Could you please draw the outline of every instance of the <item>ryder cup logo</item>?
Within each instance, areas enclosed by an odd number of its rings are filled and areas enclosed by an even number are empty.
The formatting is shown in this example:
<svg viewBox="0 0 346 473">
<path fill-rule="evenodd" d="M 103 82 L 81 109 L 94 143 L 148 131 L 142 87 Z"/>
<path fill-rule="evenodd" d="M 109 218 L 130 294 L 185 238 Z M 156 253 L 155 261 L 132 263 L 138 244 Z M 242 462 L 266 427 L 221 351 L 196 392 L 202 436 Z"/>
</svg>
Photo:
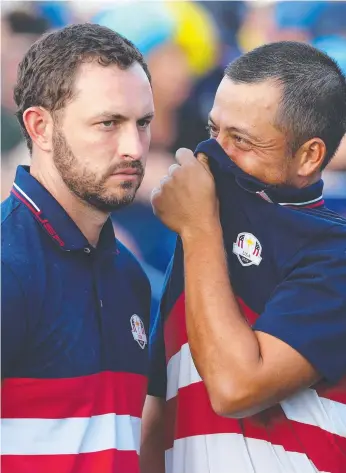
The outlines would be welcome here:
<svg viewBox="0 0 346 473">
<path fill-rule="evenodd" d="M 147 343 L 147 339 L 145 331 L 144 325 L 141 319 L 138 315 L 134 314 L 130 319 L 131 329 L 134 340 L 136 340 L 139 345 L 142 349 L 144 349 Z"/>
<path fill-rule="evenodd" d="M 262 248 L 260 243 L 256 237 L 250 233 L 243 232 L 238 235 L 236 242 L 233 245 L 233 252 L 237 257 L 240 263 L 244 266 L 249 266 L 253 264 L 258 266 L 262 260 L 261 256 Z"/>
</svg>

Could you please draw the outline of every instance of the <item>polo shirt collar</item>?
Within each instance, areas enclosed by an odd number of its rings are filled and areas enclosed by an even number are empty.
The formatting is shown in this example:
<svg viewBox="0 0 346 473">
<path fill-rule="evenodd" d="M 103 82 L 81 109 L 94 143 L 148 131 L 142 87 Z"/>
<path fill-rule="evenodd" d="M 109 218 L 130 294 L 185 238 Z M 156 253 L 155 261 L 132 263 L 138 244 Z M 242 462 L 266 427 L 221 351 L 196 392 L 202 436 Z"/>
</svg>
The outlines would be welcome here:
<svg viewBox="0 0 346 473">
<path fill-rule="evenodd" d="M 79 250 L 91 251 L 92 249 L 88 241 L 75 223 L 63 208 L 51 194 L 31 175 L 29 166 L 18 166 L 11 193 L 29 209 L 42 228 L 49 236 L 61 249 L 66 251 Z M 101 232 L 97 249 L 112 251 L 116 252 L 116 242 L 113 228 L 110 217 L 106 222 Z"/>
<path fill-rule="evenodd" d="M 210 167 L 214 177 L 230 174 L 234 176 L 238 185 L 248 192 L 256 194 L 261 198 L 271 203 L 275 203 L 283 206 L 301 208 L 312 208 L 324 206 L 323 193 L 323 180 L 321 179 L 317 182 L 305 188 L 297 188 L 289 186 L 276 186 L 266 184 L 241 170 L 229 157 L 215 139 L 210 139 L 199 144 L 196 149 L 195 155 L 201 152 L 205 153 L 209 157 Z"/>
</svg>

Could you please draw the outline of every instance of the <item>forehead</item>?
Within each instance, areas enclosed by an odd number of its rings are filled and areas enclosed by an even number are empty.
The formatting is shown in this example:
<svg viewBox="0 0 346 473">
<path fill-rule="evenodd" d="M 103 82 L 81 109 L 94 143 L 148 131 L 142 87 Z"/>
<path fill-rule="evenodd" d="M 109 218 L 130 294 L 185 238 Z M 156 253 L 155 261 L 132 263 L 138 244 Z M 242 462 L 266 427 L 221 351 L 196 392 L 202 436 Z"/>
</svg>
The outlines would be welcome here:
<svg viewBox="0 0 346 473">
<path fill-rule="evenodd" d="M 231 80 L 227 77 L 224 77 L 220 84 L 215 97 L 213 108 L 211 114 L 213 119 L 222 121 L 229 122 L 226 126 L 246 126 L 256 128 L 267 123 L 269 125 L 274 125 L 276 115 L 280 102 L 282 94 L 281 87 L 272 81 L 267 81 L 252 84 L 236 83 Z"/>
<path fill-rule="evenodd" d="M 71 108 L 76 110 L 83 109 L 83 113 L 92 116 L 94 111 L 107 110 L 127 116 L 141 116 L 146 113 L 153 111 L 153 101 L 152 90 L 148 79 L 142 67 L 137 63 L 124 70 L 115 65 L 103 66 L 95 62 L 82 64 L 77 72 L 74 84 L 74 98 L 70 104 Z"/>
</svg>

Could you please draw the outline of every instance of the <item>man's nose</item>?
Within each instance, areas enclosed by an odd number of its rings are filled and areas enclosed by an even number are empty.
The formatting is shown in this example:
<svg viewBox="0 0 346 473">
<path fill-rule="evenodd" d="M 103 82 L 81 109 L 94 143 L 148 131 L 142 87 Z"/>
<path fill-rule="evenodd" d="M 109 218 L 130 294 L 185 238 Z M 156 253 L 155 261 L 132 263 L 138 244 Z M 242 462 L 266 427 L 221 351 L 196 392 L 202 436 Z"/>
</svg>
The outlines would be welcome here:
<svg viewBox="0 0 346 473">
<path fill-rule="evenodd" d="M 141 137 L 137 126 L 135 126 L 128 124 L 122 131 L 118 137 L 118 153 L 120 157 L 126 159 L 130 159 L 134 161 L 142 159 L 143 153 L 143 146 L 141 141 Z"/>
</svg>

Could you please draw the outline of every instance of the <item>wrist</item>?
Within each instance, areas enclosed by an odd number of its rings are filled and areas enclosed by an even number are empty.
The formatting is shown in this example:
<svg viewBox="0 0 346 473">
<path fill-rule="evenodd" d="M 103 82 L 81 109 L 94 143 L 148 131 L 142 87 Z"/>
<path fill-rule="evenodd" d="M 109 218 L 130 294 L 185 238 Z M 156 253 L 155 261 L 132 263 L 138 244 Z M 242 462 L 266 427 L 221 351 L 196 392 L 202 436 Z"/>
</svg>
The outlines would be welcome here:
<svg viewBox="0 0 346 473">
<path fill-rule="evenodd" d="M 191 226 L 187 226 L 182 229 L 180 236 L 184 245 L 192 244 L 197 241 L 200 242 L 203 240 L 212 240 L 216 241 L 223 238 L 221 225 L 219 219 L 216 218 L 212 220 L 207 222 L 200 222 L 199 225 Z"/>
</svg>

